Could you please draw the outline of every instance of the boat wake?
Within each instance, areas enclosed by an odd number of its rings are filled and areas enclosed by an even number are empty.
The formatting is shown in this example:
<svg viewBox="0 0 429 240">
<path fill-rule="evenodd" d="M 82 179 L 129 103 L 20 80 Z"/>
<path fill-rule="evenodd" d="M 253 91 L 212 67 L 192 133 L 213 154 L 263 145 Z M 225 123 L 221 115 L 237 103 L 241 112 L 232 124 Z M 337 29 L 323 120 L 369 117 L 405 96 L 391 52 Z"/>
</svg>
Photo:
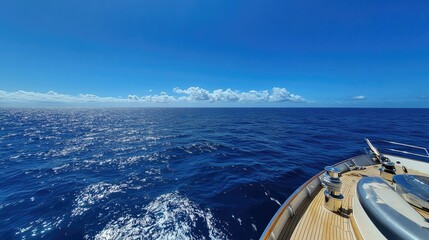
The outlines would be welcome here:
<svg viewBox="0 0 429 240">
<path fill-rule="evenodd" d="M 95 237 L 96 240 L 107 239 L 136 239 L 134 238 L 146 239 L 228 239 L 229 233 L 225 232 L 221 222 L 215 219 L 209 209 L 201 209 L 198 205 L 182 195 L 177 191 L 165 194 L 158 197 L 142 209 L 141 213 L 134 216 L 130 214 L 126 214 L 116 220 L 109 222 Z"/>
</svg>

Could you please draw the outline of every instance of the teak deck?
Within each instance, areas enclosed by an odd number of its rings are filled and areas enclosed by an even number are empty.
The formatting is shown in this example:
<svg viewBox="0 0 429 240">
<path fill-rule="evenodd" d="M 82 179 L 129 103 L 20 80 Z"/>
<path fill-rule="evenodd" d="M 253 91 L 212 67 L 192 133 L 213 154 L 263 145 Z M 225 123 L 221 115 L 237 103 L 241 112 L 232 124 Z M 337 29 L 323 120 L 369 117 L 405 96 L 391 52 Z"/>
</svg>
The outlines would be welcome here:
<svg viewBox="0 0 429 240">
<path fill-rule="evenodd" d="M 364 170 L 355 170 L 342 174 L 341 179 L 343 184 L 342 193 L 344 197 L 343 204 L 343 214 L 336 214 L 324 208 L 324 196 L 322 187 L 310 198 L 305 200 L 297 210 L 295 215 L 286 225 L 281 235 L 281 239 L 295 239 L 299 240 L 304 239 L 361 239 L 360 233 L 358 232 L 357 227 L 353 228 L 353 214 L 352 203 L 357 182 L 364 176 L 379 176 L 379 170 L 380 165 L 372 165 L 374 166 L 369 166 Z M 429 217 L 429 213 L 417 208 L 416 209 L 422 216 L 427 218 Z M 423 173 L 409 169 L 409 173 L 412 174 L 425 175 Z"/>
</svg>

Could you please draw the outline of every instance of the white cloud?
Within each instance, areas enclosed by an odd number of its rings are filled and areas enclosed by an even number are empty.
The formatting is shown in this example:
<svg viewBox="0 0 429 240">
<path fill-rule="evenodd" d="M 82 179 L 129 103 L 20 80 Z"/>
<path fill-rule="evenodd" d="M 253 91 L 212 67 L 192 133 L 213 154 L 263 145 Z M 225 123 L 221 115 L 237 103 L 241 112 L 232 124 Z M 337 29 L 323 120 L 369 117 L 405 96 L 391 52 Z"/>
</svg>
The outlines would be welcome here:
<svg viewBox="0 0 429 240">
<path fill-rule="evenodd" d="M 128 100 L 130 102 L 135 102 L 154 103 L 165 103 L 174 102 L 178 100 L 175 97 L 171 96 L 164 92 L 161 92 L 160 95 L 148 95 L 144 96 L 128 95 L 128 98 L 125 100 Z"/>
<path fill-rule="evenodd" d="M 7 101 L 22 102 L 49 102 L 72 103 L 123 103 L 138 102 L 157 103 L 161 103 L 175 101 L 174 97 L 170 96 L 163 92 L 159 95 L 148 95 L 140 97 L 136 95 L 130 95 L 126 98 L 112 97 L 102 97 L 92 94 L 86 94 L 72 95 L 62 94 L 51 91 L 44 93 L 33 92 L 25 91 L 8 92 L 0 90 L 0 101 L 7 102 Z"/>
<path fill-rule="evenodd" d="M 103 97 L 92 94 L 85 94 L 73 95 L 63 94 L 51 91 L 44 93 L 25 91 L 6 92 L 0 90 L 0 102 L 43 103 L 131 103 L 196 103 L 203 102 L 214 103 L 218 102 L 231 103 L 231 102 L 242 103 L 248 102 L 259 103 L 288 102 L 307 102 L 307 100 L 298 95 L 290 93 L 287 89 L 283 88 L 274 87 L 271 91 L 267 90 L 258 91 L 254 90 L 243 92 L 237 90 L 227 89 L 217 89 L 213 91 L 209 91 L 200 87 L 190 87 L 186 89 L 176 88 L 173 89 L 174 96 L 170 95 L 165 92 L 158 94 L 154 94 L 141 96 L 135 95 L 130 95 L 126 98 L 116 97 Z"/>
<path fill-rule="evenodd" d="M 191 87 L 185 90 L 178 88 L 177 87 L 172 90 L 175 92 L 175 93 L 188 95 L 187 97 L 183 98 L 180 99 L 185 100 L 193 101 L 198 100 L 208 100 L 210 99 L 209 94 L 210 94 L 209 91 L 199 87 Z"/>
<path fill-rule="evenodd" d="M 351 99 L 355 100 L 365 100 L 365 96 L 363 95 L 358 95 L 360 96 L 356 96 Z"/>
<path fill-rule="evenodd" d="M 270 96 L 270 101 L 273 102 L 279 102 L 290 101 L 294 102 L 305 101 L 301 96 L 290 93 L 287 89 L 283 88 L 274 87 L 272 90 L 272 94 Z"/>
<path fill-rule="evenodd" d="M 241 92 L 237 90 L 227 89 L 226 90 L 220 89 L 215 90 L 211 92 L 202 88 L 198 87 L 191 87 L 187 89 L 175 88 L 174 87 L 173 92 L 180 94 L 184 94 L 187 96 L 180 97 L 177 99 L 185 101 L 198 101 L 221 102 L 283 102 L 287 101 L 292 102 L 307 102 L 306 99 L 298 95 L 290 93 L 287 89 L 283 88 L 274 87 L 271 91 L 265 90 L 259 91 L 253 90 L 246 92 Z"/>
</svg>

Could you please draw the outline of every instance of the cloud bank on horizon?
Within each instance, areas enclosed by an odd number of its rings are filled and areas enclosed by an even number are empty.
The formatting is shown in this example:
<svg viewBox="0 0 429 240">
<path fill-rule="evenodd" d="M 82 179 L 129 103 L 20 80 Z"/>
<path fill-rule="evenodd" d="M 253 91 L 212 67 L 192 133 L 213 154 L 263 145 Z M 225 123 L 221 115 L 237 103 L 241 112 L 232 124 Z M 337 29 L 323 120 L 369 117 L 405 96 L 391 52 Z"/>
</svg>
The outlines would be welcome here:
<svg viewBox="0 0 429 240">
<path fill-rule="evenodd" d="M 286 102 L 301 103 L 310 102 L 301 96 L 291 93 L 285 88 L 274 87 L 270 90 L 259 90 L 261 91 L 252 90 L 245 92 L 229 89 L 218 89 L 210 91 L 200 87 L 190 87 L 186 89 L 176 88 L 173 89 L 174 95 L 170 95 L 165 92 L 158 94 L 140 96 L 136 95 L 129 95 L 125 98 L 119 97 L 104 97 L 91 94 L 68 95 L 51 91 L 44 93 L 20 90 L 20 91 L 9 92 L 0 90 L 0 102 L 5 103 L 62 103 L 69 104 L 92 103 L 114 103 L 129 104 L 142 103 L 146 104 L 185 103 L 277 103 Z"/>
</svg>

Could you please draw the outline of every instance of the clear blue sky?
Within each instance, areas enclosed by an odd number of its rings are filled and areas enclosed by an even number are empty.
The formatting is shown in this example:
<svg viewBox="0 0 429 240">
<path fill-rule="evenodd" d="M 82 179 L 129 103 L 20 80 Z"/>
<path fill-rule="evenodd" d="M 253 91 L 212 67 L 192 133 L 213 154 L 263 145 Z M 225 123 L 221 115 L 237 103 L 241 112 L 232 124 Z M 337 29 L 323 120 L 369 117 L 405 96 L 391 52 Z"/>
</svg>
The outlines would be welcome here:
<svg viewBox="0 0 429 240">
<path fill-rule="evenodd" d="M 363 1 L 326 0 L 266 1 L 219 1 L 215 0 L 189 1 L 138 0 L 134 1 L 11 1 L 6 0 L 0 2 L 0 89 L 3 95 L 3 102 L 9 101 L 8 97 L 20 90 L 28 92 L 43 93 L 50 91 L 78 98 L 79 94 L 93 94 L 101 97 L 126 98 L 130 95 L 144 96 L 151 95 L 159 96 L 162 91 L 176 99 L 190 96 L 194 102 L 200 101 L 191 94 L 172 90 L 177 87 L 185 91 L 192 86 L 208 91 L 213 106 L 218 101 L 211 98 L 215 89 L 230 89 L 240 94 L 255 90 L 259 92 L 266 90 L 271 97 L 274 87 L 287 89 L 287 93 L 301 96 L 305 100 L 296 102 L 287 97 L 265 102 L 266 105 L 287 106 L 344 106 L 429 107 L 429 1 Z M 251 104 L 243 100 L 243 105 Z"/>
</svg>

